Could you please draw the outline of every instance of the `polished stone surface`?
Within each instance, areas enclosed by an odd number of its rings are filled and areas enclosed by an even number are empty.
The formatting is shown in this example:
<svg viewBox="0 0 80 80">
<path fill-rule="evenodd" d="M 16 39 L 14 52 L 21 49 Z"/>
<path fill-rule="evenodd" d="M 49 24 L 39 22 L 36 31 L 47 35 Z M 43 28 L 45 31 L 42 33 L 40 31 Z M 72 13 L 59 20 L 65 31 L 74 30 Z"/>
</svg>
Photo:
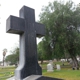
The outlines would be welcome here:
<svg viewBox="0 0 80 80">
<path fill-rule="evenodd" d="M 29 76 L 26 78 L 22 80 L 35 80 L 41 77 L 41 75 L 33 75 Z"/>
<path fill-rule="evenodd" d="M 54 78 L 49 77 L 43 76 L 35 80 L 62 80 L 64 79 Z"/>
<path fill-rule="evenodd" d="M 41 37 L 45 35 L 45 30 L 44 25 L 43 25 L 39 23 L 35 22 L 35 13 L 34 9 L 30 8 L 26 6 L 23 6 L 20 10 L 19 14 L 20 16 L 21 17 L 16 17 L 11 15 L 7 20 L 6 27 L 6 32 L 8 33 L 19 34 L 20 36 L 20 52 L 19 61 L 19 65 L 17 69 L 15 71 L 15 76 L 16 80 L 19 80 L 17 79 L 22 80 L 24 78 L 33 74 L 36 75 L 40 75 L 42 74 L 42 70 L 38 63 L 37 57 L 37 53 L 36 38 L 37 36 Z"/>
<path fill-rule="evenodd" d="M 64 79 L 53 78 L 44 76 L 38 75 L 32 75 L 22 80 L 62 80 Z"/>
<path fill-rule="evenodd" d="M 21 80 L 62 80 L 64 79 L 54 78 L 48 77 L 40 75 L 31 75 L 29 76 L 24 79 Z M 13 76 L 12 78 L 6 79 L 9 80 L 15 80 Z M 16 79 L 19 80 L 21 79 Z"/>
</svg>

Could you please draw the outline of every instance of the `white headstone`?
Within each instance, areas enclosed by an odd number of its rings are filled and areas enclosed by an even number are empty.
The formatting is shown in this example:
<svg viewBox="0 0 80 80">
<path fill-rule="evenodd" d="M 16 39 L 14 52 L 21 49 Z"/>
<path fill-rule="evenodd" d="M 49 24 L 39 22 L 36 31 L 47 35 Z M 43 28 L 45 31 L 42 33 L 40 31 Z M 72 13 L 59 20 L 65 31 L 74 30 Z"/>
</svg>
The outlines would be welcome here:
<svg viewBox="0 0 80 80">
<path fill-rule="evenodd" d="M 57 70 L 61 70 L 61 68 L 59 64 L 56 65 L 57 69 Z"/>
<path fill-rule="evenodd" d="M 48 65 L 47 63 L 47 72 L 53 72 L 53 65 L 51 59 Z"/>
<path fill-rule="evenodd" d="M 49 62 L 53 67 L 53 61 L 51 60 Z"/>
</svg>

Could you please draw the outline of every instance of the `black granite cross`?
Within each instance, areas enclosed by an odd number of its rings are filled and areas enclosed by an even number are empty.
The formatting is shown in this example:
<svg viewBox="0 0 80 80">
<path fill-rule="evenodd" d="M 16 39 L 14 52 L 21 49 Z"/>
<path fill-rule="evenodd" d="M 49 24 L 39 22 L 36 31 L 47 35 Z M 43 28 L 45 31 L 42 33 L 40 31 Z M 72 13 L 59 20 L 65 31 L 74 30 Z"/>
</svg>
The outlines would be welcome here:
<svg viewBox="0 0 80 80">
<path fill-rule="evenodd" d="M 35 22 L 35 13 L 34 9 L 24 6 L 20 9 L 20 17 L 11 16 L 7 19 L 6 30 L 9 34 L 10 33 L 19 34 L 20 36 L 20 52 L 19 61 L 19 65 L 17 69 L 15 71 L 15 76 L 16 80 L 21 80 L 26 77 L 33 74 L 37 75 L 41 75 L 42 74 L 42 70 L 38 63 L 37 56 L 37 51 L 36 40 L 36 36 L 43 36 L 45 34 L 45 30 L 44 25 L 43 25 L 39 23 Z"/>
</svg>

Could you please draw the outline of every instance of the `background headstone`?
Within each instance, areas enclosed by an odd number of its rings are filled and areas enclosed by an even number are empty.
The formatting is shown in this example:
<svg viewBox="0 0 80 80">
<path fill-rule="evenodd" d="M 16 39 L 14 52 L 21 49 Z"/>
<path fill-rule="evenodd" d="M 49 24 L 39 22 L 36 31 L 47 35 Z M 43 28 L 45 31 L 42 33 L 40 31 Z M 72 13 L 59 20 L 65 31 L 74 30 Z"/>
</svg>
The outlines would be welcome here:
<svg viewBox="0 0 80 80">
<path fill-rule="evenodd" d="M 49 60 L 49 63 L 52 64 L 53 67 L 53 61 L 51 60 Z"/>
<path fill-rule="evenodd" d="M 49 62 L 49 64 L 47 64 L 47 72 L 53 72 L 53 63 L 51 59 Z"/>
<path fill-rule="evenodd" d="M 61 70 L 61 68 L 59 64 L 56 65 L 57 69 L 57 70 Z"/>
</svg>

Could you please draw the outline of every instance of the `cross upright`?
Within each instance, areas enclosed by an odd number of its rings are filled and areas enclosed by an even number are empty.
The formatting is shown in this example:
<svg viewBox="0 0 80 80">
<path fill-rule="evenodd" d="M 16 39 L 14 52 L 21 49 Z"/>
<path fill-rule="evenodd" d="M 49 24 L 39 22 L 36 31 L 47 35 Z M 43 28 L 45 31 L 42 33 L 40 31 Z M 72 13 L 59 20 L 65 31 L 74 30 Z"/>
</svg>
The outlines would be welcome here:
<svg viewBox="0 0 80 80">
<path fill-rule="evenodd" d="M 44 36 L 45 32 L 45 30 L 44 25 L 39 23 L 35 22 L 35 10 L 26 6 L 24 6 L 20 9 L 19 14 L 20 17 L 11 16 L 7 19 L 6 26 L 6 32 L 8 33 L 19 34 L 20 36 L 20 48 L 19 61 L 19 65 L 17 69 L 15 71 L 15 79 L 17 80 L 21 80 L 28 76 L 33 75 L 40 75 L 42 74 L 42 70 L 38 63 L 37 54 L 37 49 L 36 40 L 36 36 Z"/>
</svg>

